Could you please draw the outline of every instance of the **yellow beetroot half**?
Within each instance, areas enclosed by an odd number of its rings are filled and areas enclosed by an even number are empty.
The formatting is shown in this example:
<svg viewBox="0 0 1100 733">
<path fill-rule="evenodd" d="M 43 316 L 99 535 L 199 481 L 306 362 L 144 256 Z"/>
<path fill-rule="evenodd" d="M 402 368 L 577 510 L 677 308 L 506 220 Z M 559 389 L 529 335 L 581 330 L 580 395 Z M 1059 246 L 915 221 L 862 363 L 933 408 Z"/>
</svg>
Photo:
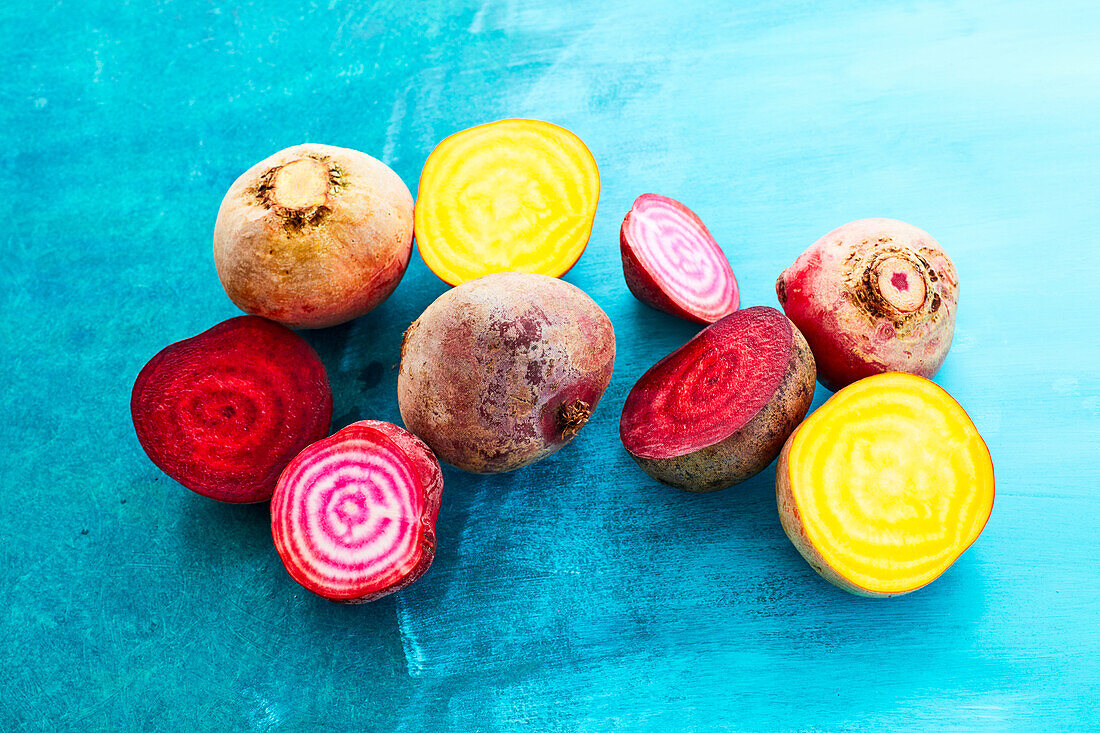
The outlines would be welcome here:
<svg viewBox="0 0 1100 733">
<path fill-rule="evenodd" d="M 520 271 L 560 277 L 575 264 L 588 242 L 599 196 L 600 182 L 596 162 L 585 144 L 571 131 L 539 120 L 509 119 L 473 127 L 444 139 L 431 153 L 421 175 L 415 211 L 415 237 L 420 254 L 430 269 L 449 285 L 457 285 L 490 273 Z"/>
<path fill-rule="evenodd" d="M 777 468 L 777 502 L 783 529 L 801 554 L 820 575 L 839 587 L 859 595 L 885 597 L 911 592 L 935 580 L 975 541 L 988 521 L 994 500 L 994 473 L 989 451 L 967 413 L 945 390 L 925 378 L 905 373 L 888 373 L 865 378 L 838 392 L 798 427 L 785 444 Z"/>
</svg>

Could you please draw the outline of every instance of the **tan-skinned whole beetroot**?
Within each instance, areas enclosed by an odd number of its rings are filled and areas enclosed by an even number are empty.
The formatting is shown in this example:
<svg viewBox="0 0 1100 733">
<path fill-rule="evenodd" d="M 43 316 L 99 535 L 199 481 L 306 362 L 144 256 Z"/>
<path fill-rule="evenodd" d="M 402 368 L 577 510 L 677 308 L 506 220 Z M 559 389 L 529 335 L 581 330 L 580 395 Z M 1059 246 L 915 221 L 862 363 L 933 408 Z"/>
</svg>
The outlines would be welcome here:
<svg viewBox="0 0 1100 733">
<path fill-rule="evenodd" d="M 804 334 L 815 356 L 820 383 L 834 391 L 865 377 L 883 372 L 900 371 L 930 378 L 938 371 L 950 349 L 958 300 L 958 278 L 953 264 L 935 239 L 918 227 L 893 219 L 865 219 L 847 223 L 819 239 L 779 276 L 776 285 L 777 296 L 786 314 Z"/>
<path fill-rule="evenodd" d="M 494 273 L 465 283 L 441 295 L 405 332 L 398 381 L 398 404 L 406 427 L 427 443 L 442 460 L 470 472 L 499 473 L 526 466 L 559 450 L 585 425 L 610 381 L 615 356 L 615 337 L 609 318 L 581 289 L 555 278 L 529 273 Z"/>
<path fill-rule="evenodd" d="M 307 144 L 288 148 L 253 166 L 235 181 L 222 201 L 214 231 L 214 259 L 220 280 L 231 300 L 244 311 L 297 328 L 319 328 L 339 324 L 367 313 L 388 297 L 399 283 L 411 256 L 413 229 L 413 198 L 402 180 L 382 162 L 356 150 L 316 144 Z"/>
</svg>

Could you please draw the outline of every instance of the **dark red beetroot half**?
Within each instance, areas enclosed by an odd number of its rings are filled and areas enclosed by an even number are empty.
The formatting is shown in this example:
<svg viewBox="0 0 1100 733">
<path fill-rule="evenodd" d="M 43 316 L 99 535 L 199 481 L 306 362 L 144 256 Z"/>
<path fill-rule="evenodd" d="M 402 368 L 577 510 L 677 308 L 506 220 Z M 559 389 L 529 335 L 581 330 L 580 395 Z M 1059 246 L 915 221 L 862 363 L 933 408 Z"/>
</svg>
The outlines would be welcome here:
<svg viewBox="0 0 1100 733">
<path fill-rule="evenodd" d="M 737 283 L 729 263 L 720 247 L 697 215 L 678 201 L 648 192 L 638 197 L 624 219 L 620 233 L 621 252 L 625 279 L 630 290 L 639 300 L 654 308 L 688 320 L 703 323 L 713 323 L 739 308 L 739 293 Z"/>
<path fill-rule="evenodd" d="M 758 306 L 735 312 L 701 331 L 692 340 L 656 364 L 639 379 L 626 399 L 620 422 L 620 439 L 640 467 L 656 480 L 685 490 L 703 492 L 726 488 L 747 479 L 764 469 L 779 453 L 786 439 L 802 420 L 812 401 L 816 376 L 814 361 L 805 339 L 788 318 L 774 308 Z"/>
<path fill-rule="evenodd" d="M 299 335 L 280 325 L 252 315 L 230 319 L 196 336 L 170 345 L 161 351 L 140 371 L 131 394 L 131 413 L 139 442 L 154 464 L 185 487 L 210 498 L 233 503 L 253 503 L 270 499 L 281 471 L 300 450 L 328 434 L 332 410 L 332 396 L 324 365 L 313 349 Z"/>
<path fill-rule="evenodd" d="M 361 420 L 306 448 L 290 464 L 280 478 L 272 502 L 272 528 L 275 545 L 289 574 L 303 587 L 332 601 L 364 604 L 410 585 L 428 569 L 435 555 L 435 524 L 439 509 L 443 482 L 439 463 L 427 446 L 410 432 L 389 423 Z"/>
</svg>

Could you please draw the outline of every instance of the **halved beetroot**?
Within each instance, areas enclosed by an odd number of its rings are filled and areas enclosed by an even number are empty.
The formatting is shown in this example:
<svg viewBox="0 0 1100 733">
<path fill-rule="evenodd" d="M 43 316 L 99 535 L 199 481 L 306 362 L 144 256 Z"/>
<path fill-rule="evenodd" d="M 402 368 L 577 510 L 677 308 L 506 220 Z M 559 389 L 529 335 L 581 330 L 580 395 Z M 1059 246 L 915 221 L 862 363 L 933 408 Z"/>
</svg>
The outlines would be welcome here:
<svg viewBox="0 0 1100 733">
<path fill-rule="evenodd" d="M 804 416 L 812 401 L 816 376 L 813 357 L 804 338 L 787 317 L 774 308 L 758 306 L 736 312 L 699 332 L 692 340 L 656 364 L 641 377 L 628 395 L 620 420 L 620 436 L 624 446 L 645 472 L 664 483 L 691 491 L 714 491 L 742 482 L 764 469 L 778 454 L 785 441 Z"/>
<path fill-rule="evenodd" d="M 282 470 L 300 450 L 329 433 L 333 399 L 324 365 L 313 349 L 303 339 L 285 327 L 252 315 L 230 319 L 196 336 L 168 346 L 150 360 L 136 378 L 131 397 L 132 418 L 139 442 L 154 464 L 184 486 L 200 494 L 223 502 L 250 503 L 269 500 Z"/>
<path fill-rule="evenodd" d="M 439 463 L 423 441 L 398 426 L 378 421 L 359 421 L 306 448 L 289 465 L 280 478 L 271 505 L 274 542 L 288 572 L 303 587 L 332 601 L 363 604 L 410 585 L 426 571 L 435 556 L 435 525 L 441 499 L 443 479 Z"/>
<path fill-rule="evenodd" d="M 624 275 L 629 288 L 638 299 L 654 308 L 685 319 L 701 323 L 713 323 L 739 308 L 739 293 L 737 283 L 729 263 L 716 241 L 696 214 L 678 201 L 648 192 L 638 197 L 623 221 L 620 238 Z"/>
</svg>

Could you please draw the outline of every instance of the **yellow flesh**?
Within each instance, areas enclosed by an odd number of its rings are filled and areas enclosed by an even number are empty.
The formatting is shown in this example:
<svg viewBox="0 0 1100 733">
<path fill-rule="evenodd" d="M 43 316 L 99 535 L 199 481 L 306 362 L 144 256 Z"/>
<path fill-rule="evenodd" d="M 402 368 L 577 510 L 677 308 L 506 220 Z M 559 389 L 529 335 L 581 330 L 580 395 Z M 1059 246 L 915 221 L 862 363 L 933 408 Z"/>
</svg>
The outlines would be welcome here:
<svg viewBox="0 0 1100 733">
<path fill-rule="evenodd" d="M 801 426 L 791 445 L 787 468 L 792 491 L 809 539 L 830 567 L 854 584 L 875 593 L 901 593 L 932 582 L 978 537 L 988 519 L 994 496 L 993 468 L 987 448 L 966 413 L 946 392 L 928 380 L 908 374 L 884 374 L 859 381 L 835 395 Z"/>
<path fill-rule="evenodd" d="M 599 195 L 599 176 L 595 161 L 583 142 L 570 131 L 545 122 L 530 120 L 505 120 L 475 127 L 444 139 L 430 155 L 422 171 L 415 211 L 415 231 L 418 248 L 428 267 L 452 286 L 493 272 L 522 271 L 557 277 L 565 273 L 579 257 L 588 241 Z"/>
</svg>

